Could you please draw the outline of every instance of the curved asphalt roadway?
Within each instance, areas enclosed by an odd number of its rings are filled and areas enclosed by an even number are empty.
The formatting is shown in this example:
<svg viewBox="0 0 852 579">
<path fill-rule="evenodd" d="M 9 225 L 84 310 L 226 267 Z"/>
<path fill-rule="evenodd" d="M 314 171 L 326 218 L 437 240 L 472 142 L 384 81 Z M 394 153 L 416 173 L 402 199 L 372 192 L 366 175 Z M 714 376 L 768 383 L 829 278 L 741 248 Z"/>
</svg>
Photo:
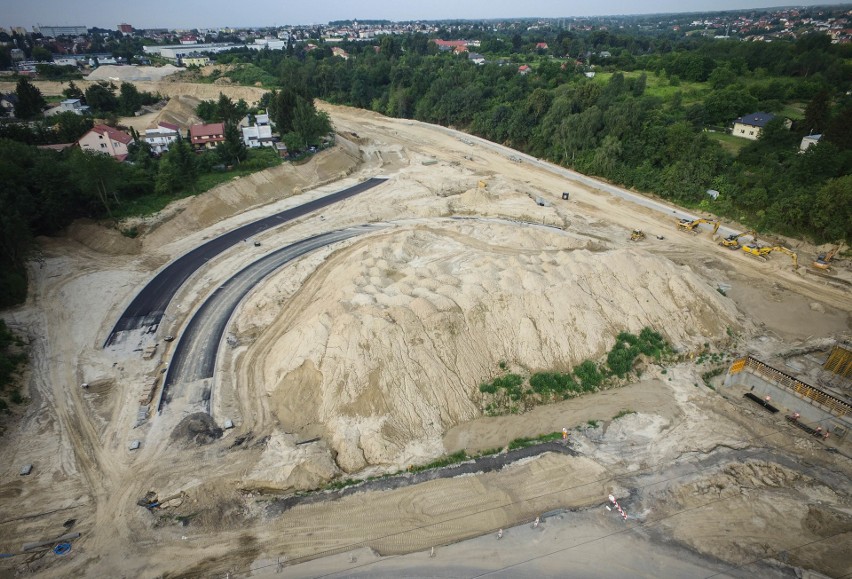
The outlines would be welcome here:
<svg viewBox="0 0 852 579">
<path fill-rule="evenodd" d="M 365 191 L 386 181 L 384 178 L 373 178 L 338 192 L 317 199 L 243 226 L 222 235 L 194 249 L 172 262 L 155 276 L 136 296 L 119 319 L 106 341 L 104 347 L 110 346 L 121 332 L 159 324 L 170 301 L 184 282 L 198 269 L 211 259 L 236 244 L 274 227 Z"/>
<path fill-rule="evenodd" d="M 386 226 L 374 224 L 359 226 L 325 233 L 303 240 L 275 251 L 254 262 L 226 281 L 213 292 L 195 313 L 183 332 L 172 355 L 170 364 L 165 378 L 158 408 L 160 412 L 173 397 L 185 395 L 181 386 L 190 382 L 213 377 L 217 353 L 231 316 L 244 297 L 263 279 L 287 263 L 321 247 L 359 235 L 381 229 Z"/>
</svg>

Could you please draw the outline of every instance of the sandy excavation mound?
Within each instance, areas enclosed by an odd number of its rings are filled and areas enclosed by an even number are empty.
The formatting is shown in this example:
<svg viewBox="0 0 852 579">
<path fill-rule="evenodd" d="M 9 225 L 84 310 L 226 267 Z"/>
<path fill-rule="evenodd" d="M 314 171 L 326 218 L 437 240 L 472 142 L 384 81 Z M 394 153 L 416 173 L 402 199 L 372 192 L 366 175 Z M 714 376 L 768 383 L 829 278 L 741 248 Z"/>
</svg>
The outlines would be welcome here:
<svg viewBox="0 0 852 579">
<path fill-rule="evenodd" d="M 165 122 L 177 125 L 180 127 L 189 127 L 190 125 L 202 123 L 202 119 L 196 115 L 195 111 L 201 100 L 194 97 L 186 96 L 177 96 L 169 99 L 165 107 L 161 110 L 150 124 L 151 127 L 156 126 L 158 122 Z"/>
<path fill-rule="evenodd" d="M 93 81 L 108 80 L 131 81 L 159 81 L 166 77 L 181 71 L 182 69 L 169 64 L 161 67 L 147 66 L 128 66 L 106 65 L 100 66 L 87 76 L 86 80 Z"/>
<path fill-rule="evenodd" d="M 442 229 L 408 229 L 358 243 L 332 257 L 294 298 L 283 302 L 272 296 L 245 309 L 262 312 L 286 304 L 276 320 L 260 336 L 243 359 L 256 384 L 265 386 L 272 408 L 286 430 L 320 433 L 337 454 L 338 465 L 351 473 L 370 465 L 405 466 L 444 453 L 440 437 L 449 427 L 480 415 L 478 384 L 496 375 L 500 360 L 531 371 L 569 368 L 587 358 L 598 358 L 611 347 L 616 333 L 650 326 L 662 332 L 677 348 L 693 348 L 726 334 L 727 327 L 739 328 L 735 305 L 703 282 L 691 270 L 637 249 L 595 253 L 581 248 L 585 242 L 549 228 L 490 224 L 473 237 L 465 234 L 468 224 L 454 224 Z M 252 324 L 243 319 L 243 331 Z"/>
</svg>

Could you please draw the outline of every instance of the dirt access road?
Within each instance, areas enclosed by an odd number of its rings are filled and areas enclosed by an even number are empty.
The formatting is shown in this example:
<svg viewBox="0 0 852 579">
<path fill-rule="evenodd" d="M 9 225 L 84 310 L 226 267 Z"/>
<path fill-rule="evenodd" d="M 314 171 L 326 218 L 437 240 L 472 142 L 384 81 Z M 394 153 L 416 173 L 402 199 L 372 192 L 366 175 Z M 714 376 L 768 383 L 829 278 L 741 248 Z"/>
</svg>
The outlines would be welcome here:
<svg viewBox="0 0 852 579">
<path fill-rule="evenodd" d="M 283 167 L 235 181 L 141 222 L 141 239 L 126 242 L 116 231 L 80 223 L 64 238 L 44 240 L 44 264 L 31 267 L 32 293 L 27 303 L 3 317 L 30 338 L 34 361 L 29 383 L 30 406 L 0 450 L 0 552 L 19 554 L 21 543 L 80 531 L 69 555 L 35 554 L 0 560 L 4 571 L 52 576 L 238 576 L 274 574 L 282 560 L 301 576 L 360 573 L 394 576 L 402 569 L 441 569 L 454 576 L 478 576 L 583 536 L 587 545 L 547 556 L 545 567 L 520 567 L 520 571 L 556 575 L 581 552 L 619 560 L 625 573 L 665 574 L 652 562 L 678 559 L 694 575 L 783 576 L 790 565 L 839 577 L 850 571 L 850 461 L 741 401 L 741 393 L 706 389 L 700 376 L 711 367 L 695 358 L 664 368 L 648 364 L 636 383 L 508 416 L 484 418 L 477 384 L 500 373 L 498 361 L 519 372 L 571 366 L 604 353 L 617 332 L 653 325 L 683 352 L 752 352 L 765 358 L 850 332 L 848 291 L 791 271 L 786 260 L 761 261 L 720 248 L 709 236 L 676 232 L 673 218 L 534 165 L 509 161 L 506 153 L 449 130 L 327 105 L 340 138 L 338 146 L 304 165 Z M 134 429 L 140 389 L 168 366 L 173 346 L 160 342 L 152 360 L 141 359 L 141 341 L 108 352 L 99 346 L 139 287 L 167 262 L 226 231 L 374 176 L 389 177 L 387 184 L 259 237 L 263 248 L 281 247 L 324 232 L 379 221 L 405 221 L 405 225 L 340 242 L 291 263 L 252 292 L 234 314 L 218 361 L 213 416 L 237 423 L 223 438 L 203 445 L 179 423 L 193 410 L 190 403 Z M 268 499 L 342 478 L 394 472 L 464 447 L 470 452 L 503 446 L 514 438 L 556 431 L 569 427 L 579 457 L 548 454 L 493 472 L 302 505 L 273 516 L 267 510 Z M 234 250 L 217 256 L 180 288 L 164 314 L 162 332 L 178 334 L 203 299 L 257 256 Z M 182 491 L 181 504 L 150 514 L 135 501 L 152 489 L 164 497 Z M 603 505 L 613 492 L 631 515 L 629 540 L 603 538 L 626 528 Z M 168 90 L 214 99 L 221 87 L 170 84 Z M 569 510 L 536 530 L 512 527 L 559 508 Z M 666 237 L 637 244 L 626 241 L 633 227 Z M 30 478 L 17 476 L 23 462 L 36 465 Z M 508 531 L 495 553 L 494 532 Z M 131 439 L 143 441 L 138 451 L 126 450 Z M 376 560 L 389 568 L 357 566 Z M 474 538 L 462 548 L 443 546 Z"/>
</svg>

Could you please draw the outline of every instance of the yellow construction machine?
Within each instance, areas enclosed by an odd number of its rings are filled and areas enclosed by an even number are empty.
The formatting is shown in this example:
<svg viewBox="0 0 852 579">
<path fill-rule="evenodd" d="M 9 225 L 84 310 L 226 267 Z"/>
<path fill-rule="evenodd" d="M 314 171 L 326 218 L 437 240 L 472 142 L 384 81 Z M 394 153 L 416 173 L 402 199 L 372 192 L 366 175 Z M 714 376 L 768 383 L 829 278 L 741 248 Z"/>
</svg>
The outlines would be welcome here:
<svg viewBox="0 0 852 579">
<path fill-rule="evenodd" d="M 786 254 L 790 256 L 792 260 L 794 270 L 798 268 L 797 254 L 788 248 L 781 246 L 764 246 L 762 247 L 755 244 L 751 244 L 742 246 L 742 250 L 750 254 L 765 260 L 767 255 L 774 251 L 778 251 Z"/>
<path fill-rule="evenodd" d="M 836 254 L 841 250 L 843 244 L 842 242 L 829 252 L 825 253 L 819 254 L 816 260 L 812 264 L 813 267 L 820 269 L 826 270 L 830 268 L 830 263 Z"/>
<path fill-rule="evenodd" d="M 634 229 L 632 232 L 629 240 L 632 241 L 640 241 L 645 239 L 646 235 L 643 231 L 638 229 Z"/>
<path fill-rule="evenodd" d="M 748 231 L 737 234 L 733 234 L 720 241 L 719 245 L 733 250 L 740 249 L 741 245 L 739 242 L 739 238 L 746 236 L 752 236 L 754 239 L 756 236 L 756 232 L 752 230 L 753 231 Z"/>
<path fill-rule="evenodd" d="M 698 233 L 697 226 L 702 223 L 713 225 L 713 235 L 715 235 L 720 226 L 720 222 L 717 220 L 710 220 L 702 218 L 693 220 L 685 219 L 680 219 L 677 224 L 677 229 Z"/>
</svg>

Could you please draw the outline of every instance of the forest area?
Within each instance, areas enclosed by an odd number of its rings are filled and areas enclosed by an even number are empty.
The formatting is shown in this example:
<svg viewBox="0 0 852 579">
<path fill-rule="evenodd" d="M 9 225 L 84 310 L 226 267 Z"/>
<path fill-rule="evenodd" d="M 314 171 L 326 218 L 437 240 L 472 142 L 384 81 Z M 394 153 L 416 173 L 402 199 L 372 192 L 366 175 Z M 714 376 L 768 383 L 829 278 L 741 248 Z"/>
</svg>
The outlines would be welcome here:
<svg viewBox="0 0 852 579">
<path fill-rule="evenodd" d="M 794 42 L 759 43 L 696 37 L 679 38 L 630 32 L 543 30 L 503 37 L 482 30 L 469 34 L 479 39 L 486 65 L 475 65 L 464 53 L 442 52 L 423 34 L 382 38 L 377 46 L 356 42 L 340 44 L 350 58 L 336 58 L 328 45 L 309 51 L 297 47 L 288 52 L 238 51 L 218 56 L 218 62 L 243 65 L 235 74 L 245 83 L 275 81 L 279 86 L 299 88 L 329 102 L 370 109 L 383 114 L 455 127 L 587 174 L 729 218 L 766 233 L 774 232 L 824 242 L 852 239 L 852 97 L 852 46 L 832 44 L 828 35 L 809 34 Z M 760 111 L 777 114 L 756 142 L 724 134 L 737 116 Z M 800 138 L 811 133 L 824 135 L 819 145 L 799 154 Z M 710 188 L 721 193 L 714 201 L 705 194 Z M 518 73 L 524 63 L 532 69 L 528 75 Z M 549 48 L 536 50 L 540 42 Z"/>
</svg>

